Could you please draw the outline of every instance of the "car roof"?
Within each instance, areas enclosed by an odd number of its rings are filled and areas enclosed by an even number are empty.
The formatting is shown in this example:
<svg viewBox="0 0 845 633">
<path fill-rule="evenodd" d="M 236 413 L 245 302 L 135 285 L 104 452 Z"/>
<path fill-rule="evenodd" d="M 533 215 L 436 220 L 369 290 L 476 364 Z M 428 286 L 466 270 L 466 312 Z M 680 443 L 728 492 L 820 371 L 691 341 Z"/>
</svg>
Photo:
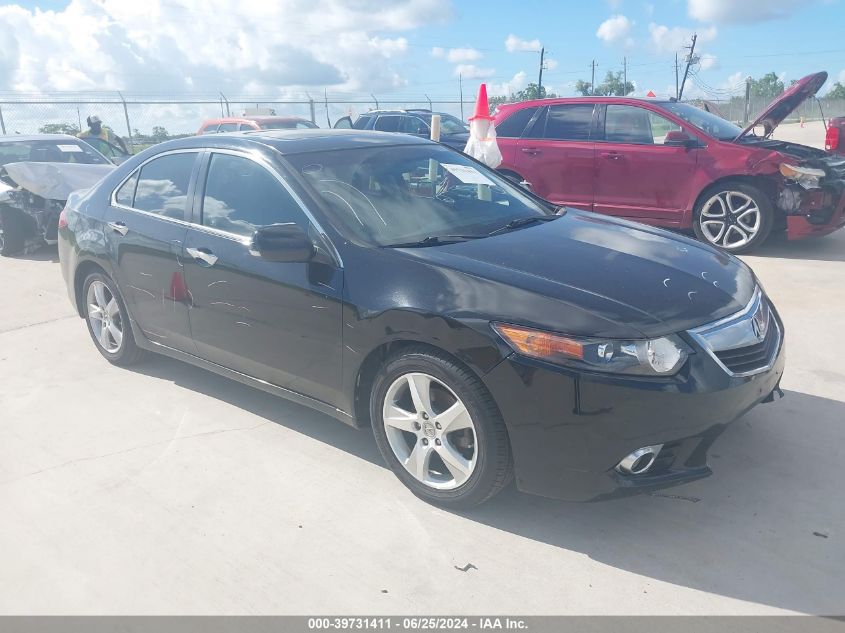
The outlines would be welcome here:
<svg viewBox="0 0 845 633">
<path fill-rule="evenodd" d="M 530 100 L 519 102 L 508 103 L 497 106 L 497 110 L 514 109 L 529 107 L 573 103 L 610 103 L 633 104 L 646 104 L 661 105 L 669 103 L 675 103 L 674 99 L 643 97 L 597 96 L 561 97 Z"/>
<path fill-rule="evenodd" d="M 204 126 L 213 124 L 230 123 L 261 122 L 280 122 L 311 121 L 303 117 L 288 115 L 257 115 L 253 116 L 249 115 L 238 117 L 226 117 L 207 119 L 203 121 L 201 125 Z"/>
<path fill-rule="evenodd" d="M 158 149 L 199 148 L 222 146 L 247 146 L 257 143 L 274 148 L 283 155 L 382 146 L 392 146 L 431 143 L 431 141 L 414 136 L 383 132 L 343 129 L 298 129 L 296 130 L 258 130 L 195 136 L 167 141 L 154 147 Z"/>
<path fill-rule="evenodd" d="M 65 134 L 35 134 L 33 135 L 0 135 L 0 143 L 11 142 L 53 141 L 67 141 L 71 140 L 79 142 L 83 140 L 77 138 L 77 137 Z"/>
</svg>

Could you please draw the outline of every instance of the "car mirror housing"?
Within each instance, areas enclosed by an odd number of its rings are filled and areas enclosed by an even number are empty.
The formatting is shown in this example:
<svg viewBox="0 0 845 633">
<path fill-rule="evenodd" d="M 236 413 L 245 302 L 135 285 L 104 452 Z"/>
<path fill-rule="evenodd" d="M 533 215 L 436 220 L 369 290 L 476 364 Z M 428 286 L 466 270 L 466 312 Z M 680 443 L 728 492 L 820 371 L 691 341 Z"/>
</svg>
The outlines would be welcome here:
<svg viewBox="0 0 845 633">
<path fill-rule="evenodd" d="M 252 241 L 252 251 L 259 256 L 268 261 L 293 263 L 298 262 L 307 262 L 312 260 L 316 252 L 315 245 L 304 230 L 293 222 L 283 224 L 274 224 L 259 228 L 254 234 Z"/>
<path fill-rule="evenodd" d="M 686 147 L 694 147 L 698 146 L 698 140 L 697 138 L 682 130 L 674 130 L 667 133 L 663 144 L 667 146 Z"/>
</svg>

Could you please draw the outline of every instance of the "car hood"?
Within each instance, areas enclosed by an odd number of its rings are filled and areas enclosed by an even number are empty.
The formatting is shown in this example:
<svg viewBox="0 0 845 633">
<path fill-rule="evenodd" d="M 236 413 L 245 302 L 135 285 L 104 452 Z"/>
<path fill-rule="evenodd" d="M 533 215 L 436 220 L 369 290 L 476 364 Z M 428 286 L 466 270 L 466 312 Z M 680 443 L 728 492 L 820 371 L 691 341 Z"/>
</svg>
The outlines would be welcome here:
<svg viewBox="0 0 845 633">
<path fill-rule="evenodd" d="M 114 169 L 115 165 L 38 162 L 19 162 L 6 164 L 5 169 L 9 177 L 22 188 L 46 199 L 57 200 L 66 200 L 73 190 L 90 188 Z"/>
<path fill-rule="evenodd" d="M 692 328 L 740 311 L 751 299 L 756 282 L 751 270 L 737 258 L 707 246 L 662 230 L 581 211 L 571 210 L 555 221 L 490 237 L 442 246 L 402 250 L 407 256 L 464 273 L 482 282 L 483 292 L 466 290 L 462 304 L 470 311 L 498 320 L 517 322 L 574 334 L 639 337 L 659 336 Z M 496 295 L 512 298 L 501 301 L 490 297 Z"/>
<path fill-rule="evenodd" d="M 737 138 L 741 138 L 760 125 L 764 126 L 765 134 L 767 138 L 781 122 L 807 99 L 815 95 L 828 78 L 828 73 L 823 71 L 806 76 L 798 81 L 770 103 L 756 119 L 747 126 Z"/>
</svg>

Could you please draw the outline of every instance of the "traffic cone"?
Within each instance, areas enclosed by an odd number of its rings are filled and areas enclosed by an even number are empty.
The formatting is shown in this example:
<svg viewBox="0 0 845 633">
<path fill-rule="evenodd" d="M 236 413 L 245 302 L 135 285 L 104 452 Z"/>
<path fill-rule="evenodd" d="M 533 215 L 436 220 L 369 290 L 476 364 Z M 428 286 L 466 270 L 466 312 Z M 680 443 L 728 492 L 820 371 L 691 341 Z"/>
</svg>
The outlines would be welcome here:
<svg viewBox="0 0 845 633">
<path fill-rule="evenodd" d="M 487 93 L 486 84 L 482 83 L 480 86 L 477 99 L 474 114 L 467 121 L 472 121 L 476 119 L 480 119 L 493 120 L 493 117 L 489 113 L 489 105 Z"/>
</svg>

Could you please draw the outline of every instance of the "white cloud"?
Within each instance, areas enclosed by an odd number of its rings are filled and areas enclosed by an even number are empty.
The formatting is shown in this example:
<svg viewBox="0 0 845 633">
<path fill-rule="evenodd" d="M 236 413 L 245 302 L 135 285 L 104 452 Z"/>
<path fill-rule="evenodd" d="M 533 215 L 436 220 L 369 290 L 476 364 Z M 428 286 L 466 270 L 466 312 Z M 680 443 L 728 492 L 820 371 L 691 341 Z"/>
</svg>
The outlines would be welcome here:
<svg viewBox="0 0 845 633">
<path fill-rule="evenodd" d="M 544 60 L 544 66 L 546 70 L 555 70 L 558 66 L 559 65 L 558 61 L 554 59 L 547 58 L 545 59 Z"/>
<path fill-rule="evenodd" d="M 488 85 L 488 94 L 491 96 L 504 96 L 508 97 L 524 89 L 528 83 L 528 77 L 526 71 L 518 71 L 510 81 L 504 82 L 499 84 L 493 83 Z"/>
<path fill-rule="evenodd" d="M 700 56 L 700 66 L 702 70 L 707 70 L 714 69 L 718 67 L 718 60 L 716 56 L 712 54 L 706 53 L 702 53 Z"/>
<path fill-rule="evenodd" d="M 693 34 L 697 32 L 698 35 L 697 40 L 698 44 L 715 39 L 718 33 L 715 26 L 708 27 L 702 30 L 695 31 L 695 30 L 683 27 L 671 27 L 650 23 L 648 28 L 651 36 L 652 43 L 658 52 L 676 52 L 689 45 Z"/>
<path fill-rule="evenodd" d="M 457 76 L 461 75 L 463 79 L 478 79 L 492 77 L 495 73 L 495 69 L 491 68 L 485 68 L 479 67 L 473 64 L 459 64 L 454 69 L 453 74 Z"/>
<path fill-rule="evenodd" d="M 430 53 L 435 57 L 447 59 L 450 63 L 465 63 L 479 60 L 483 57 L 482 53 L 476 49 L 468 47 L 445 49 L 441 47 L 434 47 Z"/>
<path fill-rule="evenodd" d="M 619 43 L 624 41 L 631 42 L 629 35 L 632 27 L 632 22 L 624 15 L 618 14 L 612 16 L 603 22 L 601 24 L 596 32 L 596 36 L 601 40 L 607 44 Z"/>
<path fill-rule="evenodd" d="M 538 51 L 543 47 L 539 39 L 527 40 L 522 39 L 513 34 L 509 34 L 505 41 L 505 47 L 508 52 L 529 51 Z"/>
<path fill-rule="evenodd" d="M 691 17 L 702 22 L 719 24 L 756 22 L 785 17 L 794 11 L 799 11 L 810 4 L 814 4 L 816 0 L 765 0 L 761 1 L 745 0 L 688 0 L 688 12 Z"/>
<path fill-rule="evenodd" d="M 325 0 L 309 3 L 292 0 L 254 3 L 246 10 L 233 0 L 218 0 L 211 8 L 205 0 L 126 2 L 122 0 L 73 0 L 61 11 L 28 10 L 16 5 L 0 5 L 0 89 L 39 92 L 62 90 L 122 90 L 135 93 L 182 94 L 187 92 L 235 95 L 247 93 L 280 96 L 326 86 L 337 91 L 378 91 L 404 85 L 408 44 L 402 33 L 445 20 L 451 15 L 451 0 L 395 0 L 386 6 L 381 0 Z"/>
</svg>

